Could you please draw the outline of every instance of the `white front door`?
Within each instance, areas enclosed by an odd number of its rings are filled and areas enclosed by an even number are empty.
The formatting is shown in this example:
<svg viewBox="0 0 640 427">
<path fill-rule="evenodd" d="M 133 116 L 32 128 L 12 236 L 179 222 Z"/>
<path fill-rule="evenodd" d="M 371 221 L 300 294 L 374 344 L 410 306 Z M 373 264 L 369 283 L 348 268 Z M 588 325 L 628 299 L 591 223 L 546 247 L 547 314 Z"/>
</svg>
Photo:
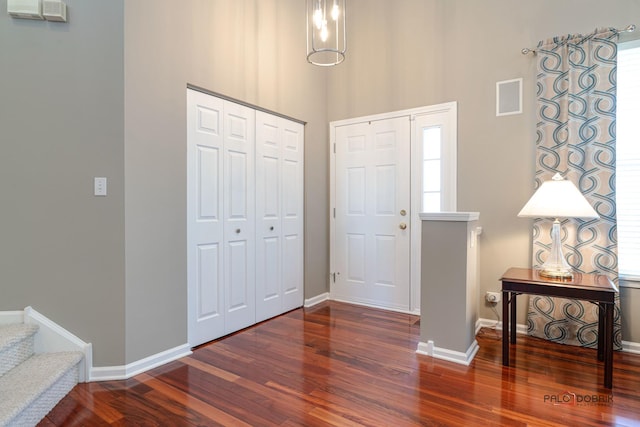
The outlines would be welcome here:
<svg viewBox="0 0 640 427">
<path fill-rule="evenodd" d="M 335 224 L 333 265 L 335 277 L 331 287 L 331 298 L 409 312 L 411 287 L 410 278 L 411 207 L 410 140 L 411 128 L 409 116 L 339 126 L 335 128 Z"/>
</svg>

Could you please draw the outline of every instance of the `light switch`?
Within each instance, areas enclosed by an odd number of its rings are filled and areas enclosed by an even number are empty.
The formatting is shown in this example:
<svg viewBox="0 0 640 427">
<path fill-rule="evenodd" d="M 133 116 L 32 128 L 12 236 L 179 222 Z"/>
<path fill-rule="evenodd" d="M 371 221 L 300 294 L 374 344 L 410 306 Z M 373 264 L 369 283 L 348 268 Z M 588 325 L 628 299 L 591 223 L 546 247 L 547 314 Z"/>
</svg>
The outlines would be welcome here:
<svg viewBox="0 0 640 427">
<path fill-rule="evenodd" d="M 43 20 L 44 18 L 42 15 L 42 7 L 41 0 L 7 0 L 7 10 L 8 14 L 14 18 L 25 19 Z"/>
<path fill-rule="evenodd" d="M 94 177 L 94 196 L 106 196 L 107 194 L 107 178 L 105 177 Z"/>
</svg>

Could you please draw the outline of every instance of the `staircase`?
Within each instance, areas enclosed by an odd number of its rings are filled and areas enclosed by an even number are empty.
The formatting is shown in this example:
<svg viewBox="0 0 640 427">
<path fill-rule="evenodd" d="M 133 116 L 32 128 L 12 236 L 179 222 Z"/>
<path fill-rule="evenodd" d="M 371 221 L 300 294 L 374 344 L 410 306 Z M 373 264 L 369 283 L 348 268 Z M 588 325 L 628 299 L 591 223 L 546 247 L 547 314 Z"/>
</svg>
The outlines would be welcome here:
<svg viewBox="0 0 640 427">
<path fill-rule="evenodd" d="M 79 351 L 74 351 L 34 354 L 34 338 L 39 329 L 38 324 L 14 323 L 16 324 L 0 325 L 0 427 L 36 426 L 49 412 L 79 381 L 80 363 L 85 355 Z"/>
</svg>

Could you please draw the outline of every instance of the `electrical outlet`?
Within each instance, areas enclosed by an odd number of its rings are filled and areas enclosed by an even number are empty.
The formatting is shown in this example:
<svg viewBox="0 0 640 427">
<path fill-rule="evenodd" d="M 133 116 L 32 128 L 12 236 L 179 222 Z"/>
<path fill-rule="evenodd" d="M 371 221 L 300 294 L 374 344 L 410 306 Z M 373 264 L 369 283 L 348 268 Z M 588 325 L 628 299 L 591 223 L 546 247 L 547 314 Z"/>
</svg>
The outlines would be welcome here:
<svg viewBox="0 0 640 427">
<path fill-rule="evenodd" d="M 500 292 L 491 292 L 487 291 L 485 297 L 486 301 L 492 303 L 496 303 L 500 302 L 501 297 Z"/>
</svg>

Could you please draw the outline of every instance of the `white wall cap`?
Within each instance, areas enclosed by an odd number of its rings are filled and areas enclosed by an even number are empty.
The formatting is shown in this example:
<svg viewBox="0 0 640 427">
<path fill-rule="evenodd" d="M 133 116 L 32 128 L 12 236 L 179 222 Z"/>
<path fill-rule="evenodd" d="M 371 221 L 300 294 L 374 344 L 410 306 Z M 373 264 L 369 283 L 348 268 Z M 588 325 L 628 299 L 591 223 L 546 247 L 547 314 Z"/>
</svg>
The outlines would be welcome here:
<svg viewBox="0 0 640 427">
<path fill-rule="evenodd" d="M 421 220 L 426 221 L 453 221 L 466 222 L 475 221 L 479 219 L 479 212 L 429 212 L 425 213 L 420 213 L 419 215 Z"/>
</svg>

